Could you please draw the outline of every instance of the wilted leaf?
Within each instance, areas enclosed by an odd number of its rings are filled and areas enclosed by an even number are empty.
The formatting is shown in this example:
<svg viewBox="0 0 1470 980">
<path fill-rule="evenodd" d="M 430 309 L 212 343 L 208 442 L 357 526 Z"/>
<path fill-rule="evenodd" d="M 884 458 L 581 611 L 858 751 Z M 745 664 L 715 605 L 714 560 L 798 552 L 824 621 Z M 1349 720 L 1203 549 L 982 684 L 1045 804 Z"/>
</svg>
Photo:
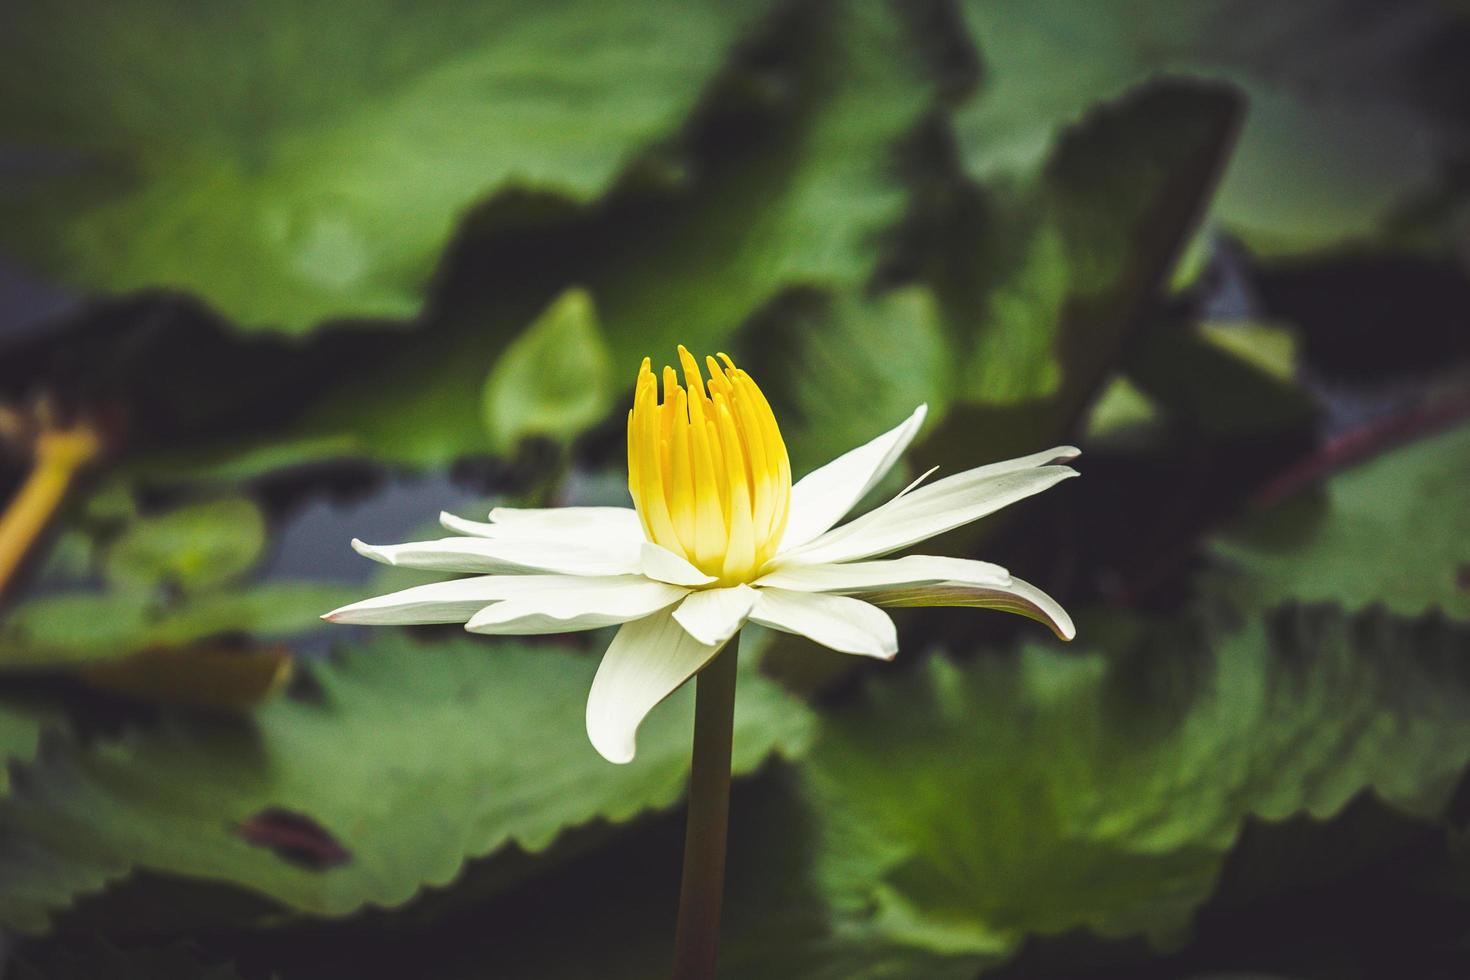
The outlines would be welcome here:
<svg viewBox="0 0 1470 980">
<path fill-rule="evenodd" d="M 37 162 L 0 205 L 0 228 L 13 249 L 70 283 L 107 292 L 162 286 L 194 292 L 238 322 L 301 332 L 324 318 L 414 315 L 436 259 L 468 206 L 506 187 L 534 187 L 584 202 L 599 195 L 641 150 L 675 130 L 736 41 L 762 14 L 765 3 L 699 3 L 672 17 L 661 3 L 459 3 L 437 6 L 432 17 L 395 1 L 236 3 L 205 17 L 183 0 L 143 0 L 123 5 L 92 1 L 81 5 L 42 1 L 8 10 L 0 36 L 0 115 L 10 147 Z"/>
<path fill-rule="evenodd" d="M 565 443 L 603 418 L 610 410 L 614 392 L 613 367 L 598 324 L 591 297 L 583 290 L 571 289 L 555 300 L 497 360 L 485 383 L 482 402 L 485 420 L 498 453 L 512 455 L 518 442 L 526 436 L 546 436 Z"/>
<path fill-rule="evenodd" d="M 167 584 L 192 592 L 218 586 L 242 575 L 256 563 L 265 547 L 266 525 L 259 508 L 249 500 L 238 498 L 188 505 L 158 516 L 139 518 L 131 522 L 107 550 L 103 570 L 114 585 L 149 590 Z"/>
<path fill-rule="evenodd" d="M 1410 615 L 1436 609 L 1459 621 L 1470 620 L 1470 426 L 1464 425 L 1382 455 L 1327 479 L 1319 488 L 1309 488 L 1266 510 L 1246 516 L 1215 542 L 1214 551 L 1245 576 L 1237 583 L 1266 605 L 1288 600 L 1338 602 L 1352 610 L 1379 603 L 1394 611 Z"/>
<path fill-rule="evenodd" d="M 1353 621 L 1325 609 L 1257 623 L 1206 642 L 1181 630 L 1155 635 L 1116 658 L 1030 647 L 1015 657 L 986 657 L 964 666 L 935 658 L 922 673 L 872 684 L 865 703 L 832 715 L 801 771 L 823 827 L 818 863 L 835 907 L 898 941 L 933 950 L 1005 957 L 1027 936 L 1086 928 L 1106 937 L 1143 933 L 1156 942 L 1177 940 L 1213 887 L 1223 858 L 1248 815 L 1277 821 L 1298 813 L 1326 818 L 1363 790 L 1418 815 L 1438 814 L 1470 755 L 1470 636 L 1441 627 L 1378 616 Z"/>
<path fill-rule="evenodd" d="M 465 640 L 428 646 L 400 638 L 387 638 L 317 672 L 321 693 L 307 700 L 280 697 L 255 714 L 254 725 L 175 722 L 117 743 L 76 749 L 35 770 L 25 794 L 13 794 L 0 814 L 0 920 L 17 929 L 41 930 L 50 912 L 136 868 L 241 886 L 309 914 L 341 916 L 367 905 L 399 905 L 427 886 L 448 884 L 467 860 L 512 845 L 533 853 L 544 849 L 565 829 L 599 819 L 618 822 L 674 803 L 683 791 L 689 756 L 692 692 L 686 689 L 652 715 L 640 736 L 638 758 L 628 766 L 610 766 L 586 743 L 583 708 L 597 660 L 550 647 Z M 735 768 L 749 773 L 772 753 L 797 754 L 807 741 L 811 719 L 802 705 L 752 673 L 742 680 L 736 719 Z M 351 855 L 350 861 L 321 869 L 305 867 L 247 839 L 237 829 L 272 808 L 309 818 Z"/>
<path fill-rule="evenodd" d="M 90 686 L 144 701 L 233 712 L 246 711 L 283 688 L 292 675 L 293 659 L 290 651 L 282 647 L 264 647 L 240 650 L 202 645 L 145 650 L 127 657 L 82 668 L 77 675 Z"/>
</svg>

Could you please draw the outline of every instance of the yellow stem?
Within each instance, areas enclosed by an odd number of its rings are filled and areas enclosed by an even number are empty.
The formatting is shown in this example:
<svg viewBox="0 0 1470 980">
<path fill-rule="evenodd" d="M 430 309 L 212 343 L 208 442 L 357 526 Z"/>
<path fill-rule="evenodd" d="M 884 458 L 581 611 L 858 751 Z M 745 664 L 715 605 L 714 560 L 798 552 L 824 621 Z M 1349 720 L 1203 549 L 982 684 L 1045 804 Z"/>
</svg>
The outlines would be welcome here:
<svg viewBox="0 0 1470 980">
<path fill-rule="evenodd" d="M 4 593 L 27 554 L 55 514 L 79 471 L 96 458 L 102 450 L 102 441 L 97 432 L 85 424 L 79 424 L 75 428 L 63 430 L 43 430 L 35 439 L 33 467 L 25 482 L 0 516 L 0 596 Z"/>
</svg>

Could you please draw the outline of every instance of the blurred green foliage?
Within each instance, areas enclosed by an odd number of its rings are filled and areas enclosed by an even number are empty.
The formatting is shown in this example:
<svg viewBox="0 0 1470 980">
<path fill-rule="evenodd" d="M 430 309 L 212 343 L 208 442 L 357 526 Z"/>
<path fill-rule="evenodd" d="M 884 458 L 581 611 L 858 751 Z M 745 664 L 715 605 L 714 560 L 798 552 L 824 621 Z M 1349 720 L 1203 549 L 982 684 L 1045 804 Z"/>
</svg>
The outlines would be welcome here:
<svg viewBox="0 0 1470 980">
<path fill-rule="evenodd" d="M 29 270 L 90 299 L 70 316 L 0 344 L 0 401 L 24 406 L 37 392 L 109 422 L 108 469 L 71 500 L 0 623 L 0 927 L 21 933 L 17 977 L 646 977 L 666 970 L 691 706 L 687 690 L 651 716 L 632 767 L 607 767 L 584 742 L 582 708 L 602 640 L 523 643 L 428 629 L 367 643 L 316 618 L 342 601 L 406 583 L 337 572 L 349 536 L 405 532 L 466 500 L 625 504 L 622 419 L 640 358 L 727 350 L 758 378 L 776 408 L 798 475 L 931 405 L 910 468 L 956 469 L 1077 439 L 1087 479 L 934 548 L 998 560 L 1062 597 L 1080 624 L 1076 650 L 1041 644 L 1034 626 L 973 611 L 898 611 L 904 653 L 894 665 L 867 664 L 752 630 L 738 704 L 737 771 L 722 976 L 829 979 L 1073 975 L 1180 976 L 1228 967 L 1326 977 L 1345 957 L 1464 949 L 1464 853 L 1470 543 L 1465 343 L 1433 336 L 1434 296 L 1464 328 L 1470 231 L 1464 172 L 1470 21 L 1452 4 L 1046 1 L 470 4 L 41 0 L 0 11 L 0 243 Z M 1375 927 L 1326 926 L 1331 941 L 1222 958 L 1207 944 L 1240 889 L 1308 934 L 1322 889 L 1340 889 Z M 1242 885 L 1255 835 L 1292 842 L 1309 842 Z M 1363 867 L 1396 870 L 1353 891 Z"/>
</svg>

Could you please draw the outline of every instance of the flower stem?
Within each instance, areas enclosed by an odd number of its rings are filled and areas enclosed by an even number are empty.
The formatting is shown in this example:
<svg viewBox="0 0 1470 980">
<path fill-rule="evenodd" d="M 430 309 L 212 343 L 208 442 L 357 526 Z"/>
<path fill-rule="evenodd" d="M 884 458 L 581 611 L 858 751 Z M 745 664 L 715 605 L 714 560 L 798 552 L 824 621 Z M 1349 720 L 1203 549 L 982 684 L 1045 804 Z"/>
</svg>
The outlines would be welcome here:
<svg viewBox="0 0 1470 980">
<path fill-rule="evenodd" d="M 97 457 L 102 448 L 100 436 L 89 426 L 79 425 L 74 429 L 44 431 L 35 439 L 33 467 L 25 482 L 0 515 L 0 594 L 4 593 L 23 560 L 61 505 L 78 472 Z"/>
<path fill-rule="evenodd" d="M 674 958 L 673 980 L 710 980 L 715 973 L 724 876 L 730 788 L 733 715 L 737 678 L 738 649 L 734 642 L 696 677 L 696 709 L 685 849 Z"/>
</svg>

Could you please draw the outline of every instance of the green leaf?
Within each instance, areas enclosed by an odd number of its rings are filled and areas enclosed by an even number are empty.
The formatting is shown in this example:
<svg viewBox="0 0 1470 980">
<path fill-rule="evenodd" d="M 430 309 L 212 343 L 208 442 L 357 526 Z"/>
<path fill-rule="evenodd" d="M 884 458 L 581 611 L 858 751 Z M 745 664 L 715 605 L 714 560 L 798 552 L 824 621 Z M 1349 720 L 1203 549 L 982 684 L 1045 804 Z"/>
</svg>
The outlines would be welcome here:
<svg viewBox="0 0 1470 980">
<path fill-rule="evenodd" d="M 56 720 L 53 713 L 22 699 L 0 696 L 0 799 L 11 789 L 10 767 L 12 763 L 28 764 L 34 761 L 39 751 L 43 732 Z"/>
<path fill-rule="evenodd" d="M 1145 631 L 1131 643 L 1098 624 L 1093 632 L 1116 656 L 1029 647 L 1014 656 L 985 656 L 963 666 L 938 657 L 918 673 L 873 682 L 863 703 L 831 714 L 800 773 L 822 825 L 817 867 L 838 916 L 915 947 L 1002 959 L 1027 936 L 1085 928 L 1108 938 L 1142 933 L 1158 944 L 1177 941 L 1216 884 L 1222 861 L 1248 816 L 1277 821 L 1302 813 L 1325 819 L 1364 790 L 1419 816 L 1437 815 L 1470 757 L 1470 633 L 1380 616 L 1350 620 L 1328 609 L 1260 621 L 1212 639 L 1187 630 Z"/>
<path fill-rule="evenodd" d="M 1213 210 L 1216 221 L 1260 250 L 1297 252 L 1316 250 L 1380 232 L 1393 211 L 1434 186 L 1462 132 L 1420 92 L 1419 73 L 1435 59 L 1435 47 L 1460 17 L 1439 4 L 1418 0 L 1366 10 L 1349 0 L 1311 0 L 1285 8 L 1260 0 L 1215 0 L 1185 4 L 1163 0 L 1040 0 L 964 0 L 963 15 L 985 68 L 980 94 L 954 114 L 967 169 L 982 182 L 1028 175 L 1038 170 L 1060 133 L 1100 99 L 1111 99 L 1157 75 L 1226 81 L 1242 89 L 1252 108 Z"/>
<path fill-rule="evenodd" d="M 12 148 L 66 163 L 33 174 L 3 201 L 0 226 L 16 252 L 71 284 L 110 292 L 162 286 L 194 292 L 240 323 L 302 332 L 324 318 L 415 315 L 437 256 L 466 208 L 507 187 L 534 188 L 584 202 L 599 196 L 642 150 L 676 130 L 740 36 L 763 14 L 764 3 L 696 3 L 671 16 L 659 2 L 451 3 L 429 15 L 396 0 L 242 3 L 202 17 L 187 0 L 141 0 L 125 3 L 32 3 L 8 18 L 0 47 L 0 119 Z"/>
<path fill-rule="evenodd" d="M 948 344 L 933 295 L 923 287 L 909 287 L 869 299 L 850 291 L 837 294 L 806 293 L 792 297 L 758 320 L 740 340 L 741 365 L 753 373 L 776 411 L 796 479 L 897 425 L 923 403 L 930 404 L 930 419 L 943 416 L 953 383 Z"/>
<path fill-rule="evenodd" d="M 566 829 L 599 820 L 617 823 L 675 803 L 685 788 L 693 693 L 684 689 L 650 718 L 640 736 L 638 758 L 627 767 L 606 764 L 585 740 L 584 705 L 597 660 L 555 648 L 464 639 L 430 646 L 390 636 L 318 671 L 315 697 L 277 699 L 257 713 L 253 725 L 172 722 L 124 740 L 71 751 L 34 772 L 26 790 L 0 807 L 0 922 L 29 932 L 44 928 L 49 913 L 135 869 L 236 885 L 311 915 L 344 916 L 366 905 L 394 906 L 455 878 L 465 860 L 514 846 L 531 853 L 545 849 Z M 752 772 L 771 754 L 796 755 L 808 740 L 811 719 L 801 704 L 752 672 L 742 679 L 736 718 L 734 767 L 740 773 Z M 266 846 L 276 825 L 306 831 L 328 863 L 312 867 Z"/>
<path fill-rule="evenodd" d="M 612 364 L 596 318 L 590 294 L 574 288 L 559 296 L 497 360 L 485 383 L 482 399 L 484 417 L 498 453 L 511 455 L 522 438 L 542 435 L 565 443 L 606 416 L 614 398 Z"/>
<path fill-rule="evenodd" d="M 1379 603 L 1396 612 L 1412 615 L 1435 609 L 1460 622 L 1470 620 L 1470 590 L 1465 587 L 1470 568 L 1470 426 L 1462 426 L 1418 441 L 1328 478 L 1319 488 L 1309 488 L 1268 509 L 1248 515 L 1214 541 L 1213 551 L 1244 576 L 1234 583 L 1261 603 L 1334 601 L 1354 610 Z"/>
<path fill-rule="evenodd" d="M 882 234 L 903 219 L 908 188 L 893 164 L 894 148 L 923 119 L 934 89 L 905 24 L 882 4 L 795 5 L 772 29 L 737 75 L 747 86 L 752 73 L 775 74 L 781 96 L 763 112 L 744 111 L 730 120 L 712 108 L 699 130 L 731 126 L 741 139 L 691 145 L 687 192 L 672 199 L 627 191 L 589 213 L 522 216 L 524 233 L 500 237 L 492 230 L 479 239 L 474 281 L 463 284 L 451 310 L 378 356 L 361 359 L 347 378 L 326 388 L 292 436 L 389 462 L 424 467 L 496 450 L 481 409 L 486 369 L 512 336 L 569 287 L 585 288 L 593 298 L 610 355 L 615 391 L 629 391 L 643 356 L 672 362 L 678 342 L 703 355 L 724 348 L 745 321 L 786 290 L 809 286 L 836 289 L 864 284 L 879 263 Z M 510 218 L 489 222 L 501 229 Z"/>
<path fill-rule="evenodd" d="M 184 597 L 174 604 L 162 605 L 146 594 L 133 592 L 65 593 L 28 600 L 9 611 L 0 626 L 0 670 L 65 669 L 118 659 L 153 648 L 183 646 L 216 636 L 245 632 L 258 639 L 273 639 L 320 628 L 319 614 L 345 602 L 354 592 L 341 586 L 310 582 L 278 581 L 263 585 Z"/>
<path fill-rule="evenodd" d="M 131 522 L 107 550 L 103 565 L 106 576 L 116 586 L 149 590 L 167 584 L 189 591 L 206 590 L 223 584 L 244 574 L 259 560 L 266 543 L 265 519 L 258 506 L 246 499 L 234 498 L 185 506 L 156 517 L 144 517 Z"/>
<path fill-rule="evenodd" d="M 1281 334 L 1262 334 L 1258 328 L 1217 327 L 1161 316 L 1145 327 L 1139 342 L 1131 347 L 1123 364 L 1130 379 L 1187 431 L 1217 438 L 1240 438 L 1296 430 L 1307 431 L 1316 420 L 1318 412 L 1316 401 L 1291 378 L 1290 355 L 1282 353 Z"/>
<path fill-rule="evenodd" d="M 1226 88 L 1173 81 L 1158 83 L 1097 107 L 1061 136 L 1037 179 L 970 187 L 957 206 L 943 209 L 934 218 L 941 227 L 935 284 L 962 361 L 955 405 L 945 422 L 921 448 L 922 464 L 959 468 L 975 465 L 974 452 L 987 459 L 1021 455 L 1063 437 L 1072 430 L 1117 364 L 1125 341 L 1165 290 L 1168 277 L 1210 197 L 1242 110 L 1238 99 Z M 974 433 L 985 433 L 983 447 L 974 443 Z M 945 447 L 965 447 L 966 459 Z"/>
</svg>

